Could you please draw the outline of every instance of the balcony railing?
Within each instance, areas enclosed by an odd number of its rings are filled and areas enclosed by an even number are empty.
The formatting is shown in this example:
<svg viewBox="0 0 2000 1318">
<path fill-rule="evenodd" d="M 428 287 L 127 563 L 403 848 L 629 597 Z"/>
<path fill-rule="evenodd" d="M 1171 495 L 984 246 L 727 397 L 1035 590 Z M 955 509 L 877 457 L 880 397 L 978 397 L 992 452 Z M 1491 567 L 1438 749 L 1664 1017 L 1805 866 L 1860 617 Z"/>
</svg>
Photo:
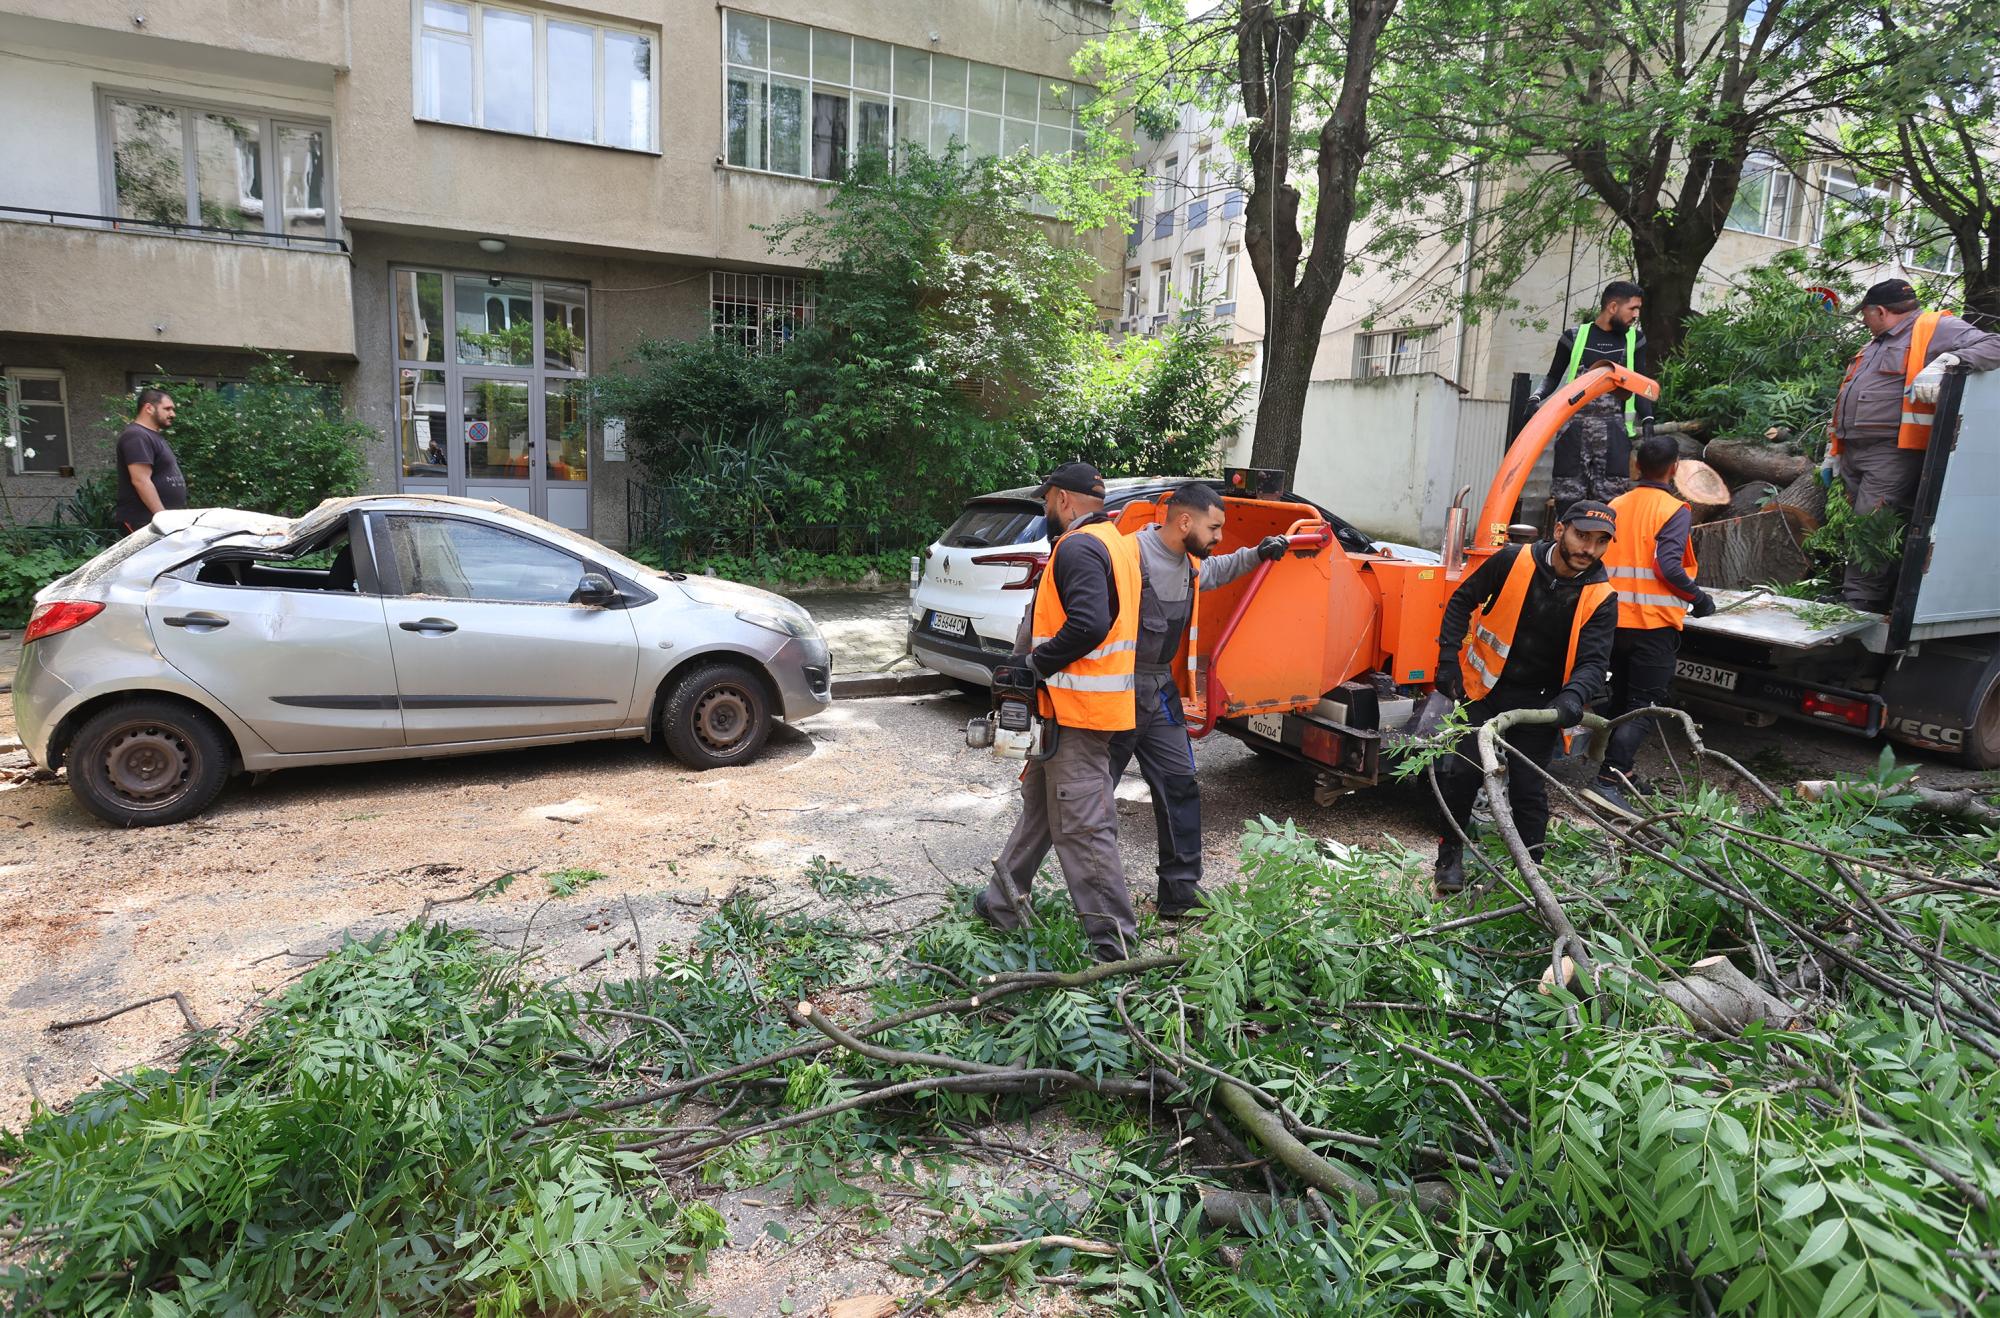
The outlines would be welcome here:
<svg viewBox="0 0 2000 1318">
<path fill-rule="evenodd" d="M 0 219 L 24 218 L 67 227 L 80 227 L 126 231 L 162 236 L 186 236 L 210 240 L 328 252 L 348 253 L 349 249 L 343 240 L 320 236 L 276 233 L 260 230 L 243 230 L 176 222 L 89 214 L 39 208 L 0 206 Z"/>
</svg>

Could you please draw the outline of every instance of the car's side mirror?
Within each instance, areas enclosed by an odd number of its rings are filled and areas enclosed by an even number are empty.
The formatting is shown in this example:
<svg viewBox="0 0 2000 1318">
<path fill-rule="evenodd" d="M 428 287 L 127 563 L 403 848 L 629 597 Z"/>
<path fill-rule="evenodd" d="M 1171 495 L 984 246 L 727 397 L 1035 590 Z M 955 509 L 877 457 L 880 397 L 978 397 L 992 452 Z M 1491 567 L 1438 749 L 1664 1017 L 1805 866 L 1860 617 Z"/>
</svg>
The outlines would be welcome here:
<svg viewBox="0 0 2000 1318">
<path fill-rule="evenodd" d="M 568 602 L 595 607 L 605 607 L 617 601 L 620 597 L 617 587 L 609 577 L 599 572 L 585 572 Z"/>
</svg>

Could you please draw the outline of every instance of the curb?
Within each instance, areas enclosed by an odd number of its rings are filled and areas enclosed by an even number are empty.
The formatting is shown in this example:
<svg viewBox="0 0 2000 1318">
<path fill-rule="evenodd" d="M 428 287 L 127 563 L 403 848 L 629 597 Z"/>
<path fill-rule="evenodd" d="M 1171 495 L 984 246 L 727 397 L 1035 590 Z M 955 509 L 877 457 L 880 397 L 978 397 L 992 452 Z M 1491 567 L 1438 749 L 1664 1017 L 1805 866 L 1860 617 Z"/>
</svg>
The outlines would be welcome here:
<svg viewBox="0 0 2000 1318">
<path fill-rule="evenodd" d="M 955 680 L 944 675 L 926 671 L 919 673 L 896 675 L 867 674 L 842 676 L 837 674 L 832 680 L 832 695 L 835 700 L 930 694 L 958 689 Z"/>
</svg>

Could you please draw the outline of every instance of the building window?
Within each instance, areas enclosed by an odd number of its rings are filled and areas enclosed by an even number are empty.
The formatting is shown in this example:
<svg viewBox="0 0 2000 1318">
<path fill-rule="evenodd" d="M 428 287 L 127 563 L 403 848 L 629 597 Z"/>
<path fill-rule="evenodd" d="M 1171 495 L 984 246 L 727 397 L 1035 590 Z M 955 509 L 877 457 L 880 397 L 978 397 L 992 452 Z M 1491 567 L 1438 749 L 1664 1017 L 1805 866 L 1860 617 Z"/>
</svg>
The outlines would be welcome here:
<svg viewBox="0 0 2000 1318">
<path fill-rule="evenodd" d="M 1164 214 L 1172 212 L 1179 204 L 1179 156 L 1166 156 L 1162 162 L 1161 172 L 1155 181 L 1156 212 Z"/>
<path fill-rule="evenodd" d="M 1163 315 L 1170 311 L 1173 297 L 1172 264 L 1163 262 L 1156 267 L 1154 309 L 1155 313 Z"/>
<path fill-rule="evenodd" d="M 1828 168 L 1822 181 L 1823 198 L 1814 231 L 1814 243 L 1823 243 L 1859 228 L 1881 226 L 1883 204 L 1886 195 L 1882 189 L 1864 184 L 1852 172 L 1837 168 Z"/>
<path fill-rule="evenodd" d="M 1023 151 L 1042 156 L 1081 149 L 1083 137 L 1076 114 L 1077 91 L 1069 82 L 731 10 L 723 10 L 724 158 L 731 166 L 823 180 L 838 180 L 863 153 L 893 158 L 897 150 L 915 147 L 940 155 L 957 142 L 978 159 Z"/>
<path fill-rule="evenodd" d="M 1123 315 L 1127 318 L 1136 318 L 1141 314 L 1143 301 L 1141 273 L 1134 269 L 1126 274 L 1124 286 Z"/>
<path fill-rule="evenodd" d="M 711 322 L 713 333 L 757 354 L 780 351 L 795 337 L 799 330 L 813 321 L 814 293 L 810 282 L 803 277 L 747 274 L 719 271 L 711 272 Z"/>
<path fill-rule="evenodd" d="M 1908 225 L 1903 260 L 1905 265 L 1912 270 L 1939 275 L 1956 276 L 1962 273 L 1962 255 L 1954 237 L 1942 224 L 1927 216 L 1922 216 Z"/>
<path fill-rule="evenodd" d="M 1225 249 L 1222 268 L 1220 297 L 1222 301 L 1232 303 L 1236 300 L 1237 280 L 1237 269 L 1240 253 L 1240 246 L 1231 246 Z"/>
<path fill-rule="evenodd" d="M 1803 191 L 1797 178 L 1773 156 L 1758 151 L 1747 159 L 1735 199 L 1726 221 L 1727 227 L 1740 231 L 1790 240 L 1796 230 Z"/>
<path fill-rule="evenodd" d="M 1428 372 L 1435 369 L 1438 347 L 1437 326 L 1363 333 L 1357 337 L 1355 373 L 1357 379 Z"/>
<path fill-rule="evenodd" d="M 656 113 L 651 35 L 528 10 L 449 0 L 420 0 L 415 13 L 415 103 L 417 119 L 636 150 L 653 150 Z"/>
<path fill-rule="evenodd" d="M 8 371 L 0 380 L 0 419 L 4 419 L 4 442 L 10 454 L 11 470 L 16 474 L 69 474 L 71 459 L 64 378 L 60 371 L 21 368 Z"/>
<path fill-rule="evenodd" d="M 1192 305 L 1207 300 L 1206 276 L 1206 252 L 1197 252 L 1187 257 L 1187 268 L 1185 286 L 1187 299 Z"/>
<path fill-rule="evenodd" d="M 106 210 L 118 218 L 253 234 L 262 233 L 321 239 L 334 238 L 328 125 L 272 116 L 260 111 L 167 100 L 118 92 L 103 92 L 99 104 L 104 143 Z"/>
</svg>

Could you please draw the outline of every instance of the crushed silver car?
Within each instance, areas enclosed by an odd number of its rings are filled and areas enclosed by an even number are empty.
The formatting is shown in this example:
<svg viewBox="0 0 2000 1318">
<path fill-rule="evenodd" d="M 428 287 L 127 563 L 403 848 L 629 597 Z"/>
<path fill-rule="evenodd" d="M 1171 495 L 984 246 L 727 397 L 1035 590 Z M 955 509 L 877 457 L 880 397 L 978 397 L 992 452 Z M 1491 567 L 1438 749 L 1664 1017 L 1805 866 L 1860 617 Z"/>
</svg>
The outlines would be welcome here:
<svg viewBox="0 0 2000 1318">
<path fill-rule="evenodd" d="M 764 745 L 774 716 L 793 722 L 823 710 L 832 698 L 828 647 L 808 612 L 787 599 L 733 582 L 655 571 L 579 535 L 500 504 L 439 496 L 388 495 L 330 500 L 297 521 L 220 509 L 168 512 L 37 594 L 13 690 L 17 728 L 35 763 L 66 767 L 74 795 L 100 818 L 128 826 L 188 819 L 210 805 L 232 772 L 436 756 L 597 739 L 658 736 L 681 763 L 703 769 L 745 763 Z"/>
</svg>

